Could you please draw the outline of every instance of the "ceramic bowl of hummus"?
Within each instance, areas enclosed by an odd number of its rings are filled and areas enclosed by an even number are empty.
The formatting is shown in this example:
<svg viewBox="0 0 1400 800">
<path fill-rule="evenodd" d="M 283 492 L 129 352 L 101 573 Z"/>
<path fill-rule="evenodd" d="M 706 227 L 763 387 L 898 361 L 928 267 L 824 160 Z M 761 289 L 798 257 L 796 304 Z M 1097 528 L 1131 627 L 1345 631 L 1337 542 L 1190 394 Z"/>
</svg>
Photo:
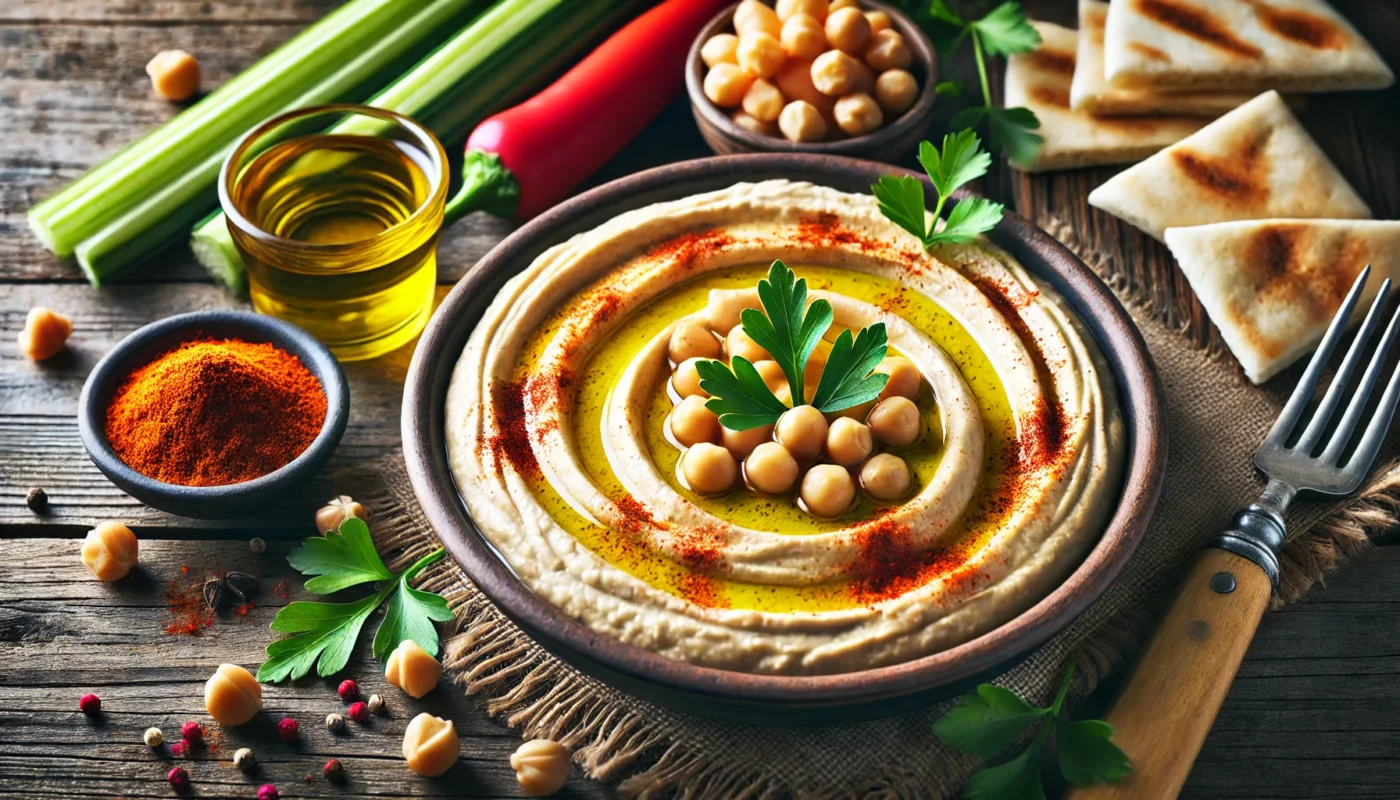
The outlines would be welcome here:
<svg viewBox="0 0 1400 800">
<path fill-rule="evenodd" d="M 1159 388 L 1143 341 L 1109 290 L 1065 247 L 1011 212 L 988 238 L 929 250 L 881 216 L 868 187 L 895 167 L 841 158 L 772 154 L 709 158 L 643 172 L 585 193 L 521 228 L 483 259 L 444 300 L 418 348 L 408 378 L 403 419 L 406 453 L 415 491 L 446 547 L 496 605 L 555 653 L 625 690 L 698 713 L 754 719 L 819 719 L 823 713 L 876 713 L 945 694 L 1023 655 L 1061 629 L 1106 588 L 1141 539 L 1159 488 L 1165 457 Z M 783 302 L 813 321 L 799 332 Z"/>
</svg>

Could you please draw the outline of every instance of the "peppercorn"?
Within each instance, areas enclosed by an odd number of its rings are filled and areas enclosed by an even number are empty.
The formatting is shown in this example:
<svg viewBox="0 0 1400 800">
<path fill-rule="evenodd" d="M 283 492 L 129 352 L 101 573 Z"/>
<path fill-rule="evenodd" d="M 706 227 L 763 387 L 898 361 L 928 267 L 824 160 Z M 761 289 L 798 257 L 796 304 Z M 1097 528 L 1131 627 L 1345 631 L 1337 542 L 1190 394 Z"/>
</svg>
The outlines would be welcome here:
<svg viewBox="0 0 1400 800">
<path fill-rule="evenodd" d="M 184 792 L 189 788 L 190 782 L 188 772 L 182 767 L 174 767 L 167 773 L 167 780 L 177 792 Z"/>
<path fill-rule="evenodd" d="M 298 739 L 299 733 L 299 726 L 296 720 L 289 717 L 285 717 L 277 723 L 277 730 L 280 737 L 285 743 L 293 743 Z"/>
<path fill-rule="evenodd" d="M 326 719 L 326 726 L 328 730 L 335 733 L 339 733 L 344 731 L 346 727 L 345 717 L 337 713 L 330 713 Z"/>
<path fill-rule="evenodd" d="M 373 694 L 369 697 L 367 706 L 369 713 L 377 715 L 386 712 L 386 703 L 383 697 L 378 694 Z"/>
<path fill-rule="evenodd" d="M 198 722 L 191 720 L 183 724 L 181 731 L 182 738 L 186 743 L 192 747 L 197 746 L 203 742 L 204 737 L 204 733 L 202 728 Z"/>
<path fill-rule="evenodd" d="M 260 537 L 253 537 L 249 542 L 250 551 L 256 554 L 262 554 L 266 549 L 266 541 Z"/>
<path fill-rule="evenodd" d="M 244 771 L 252 771 L 256 766 L 256 759 L 254 753 L 250 748 L 245 747 L 239 749 L 234 753 L 233 760 L 234 766 Z"/>
<path fill-rule="evenodd" d="M 163 733 L 159 728 L 151 727 L 146 730 L 143 736 L 143 740 L 146 746 L 153 748 L 157 748 L 164 744 L 164 739 Z"/>
<path fill-rule="evenodd" d="M 356 722 L 363 725 L 369 723 L 369 712 L 366 703 L 362 702 L 355 702 L 349 707 L 348 712 L 349 717 Z"/>
<path fill-rule="evenodd" d="M 259 787 L 257 794 L 257 800 L 280 800 L 280 795 L 275 785 L 270 784 L 266 784 Z"/>
<path fill-rule="evenodd" d="M 26 497 L 26 504 L 30 510 L 37 514 L 43 514 L 47 512 L 49 504 L 49 499 L 45 490 L 41 488 L 35 487 L 28 490 Z"/>
<path fill-rule="evenodd" d="M 342 700 L 348 702 L 358 699 L 360 695 L 357 683 L 351 679 L 345 679 L 339 686 L 337 692 Z"/>
<path fill-rule="evenodd" d="M 323 768 L 323 772 L 327 779 L 334 783 L 339 783 L 343 781 L 345 776 L 343 766 L 338 759 L 332 758 L 326 762 Z"/>
<path fill-rule="evenodd" d="M 85 714 L 91 716 L 99 714 L 101 710 L 101 699 L 95 694 L 89 693 L 80 697 L 79 704 L 80 711 Z"/>
<path fill-rule="evenodd" d="M 175 757 L 181 757 L 185 755 L 187 748 L 192 747 L 185 739 L 177 742 L 172 743 L 170 747 L 170 754 Z"/>
</svg>

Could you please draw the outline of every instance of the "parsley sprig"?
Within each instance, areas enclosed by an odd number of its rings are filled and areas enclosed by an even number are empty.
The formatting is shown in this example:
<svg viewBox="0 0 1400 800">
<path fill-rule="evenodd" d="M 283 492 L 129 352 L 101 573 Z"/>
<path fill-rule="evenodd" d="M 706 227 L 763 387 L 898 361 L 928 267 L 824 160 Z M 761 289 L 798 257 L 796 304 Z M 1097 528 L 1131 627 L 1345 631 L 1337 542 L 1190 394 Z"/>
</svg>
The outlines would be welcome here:
<svg viewBox="0 0 1400 800">
<path fill-rule="evenodd" d="M 949 58 L 964 41 L 971 41 L 980 82 L 982 104 L 963 109 L 949 123 L 953 129 L 974 128 L 986 119 L 989 146 L 994 150 L 1002 150 L 1011 161 L 1029 165 L 1044 140 L 1035 130 L 1041 125 L 1032 110 L 1023 107 L 1000 108 L 993 105 L 986 63 L 987 56 L 1003 56 L 1033 52 L 1041 43 L 1041 38 L 1017 2 L 1004 2 L 980 19 L 966 21 L 949 9 L 944 0 L 934 0 L 922 17 L 939 54 Z M 939 95 L 958 96 L 962 90 L 954 83 L 946 80 L 934 88 Z"/>
<path fill-rule="evenodd" d="M 1060 715 L 1075 669 L 1073 660 L 1067 666 L 1062 682 L 1050 708 L 1034 708 L 1008 689 L 987 684 L 978 686 L 975 693 L 962 697 L 956 706 L 934 724 L 933 733 L 950 746 L 990 760 L 1015 743 L 1029 727 L 1040 725 L 1031 743 L 1018 755 L 1002 764 L 980 770 L 971 776 L 965 796 L 969 800 L 1045 800 L 1041 779 L 1041 758 L 1047 742 L 1053 735 L 1060 772 L 1069 783 L 1079 786 L 1115 781 L 1129 774 L 1132 768 L 1127 756 L 1111 740 L 1113 729 L 1101 720 L 1068 721 Z"/>
<path fill-rule="evenodd" d="M 787 379 L 792 398 L 805 398 L 804 375 L 810 356 L 835 318 L 831 304 L 823 298 L 807 304 L 808 288 L 806 279 L 800 279 L 779 259 L 771 265 L 767 279 L 759 282 L 758 293 L 763 310 L 744 309 L 740 318 L 745 331 L 777 362 Z M 836 340 L 821 375 L 811 404 L 824 413 L 833 413 L 876 399 L 888 380 L 888 375 L 871 373 L 889 351 L 884 323 L 875 323 L 854 336 L 846 329 Z M 716 359 L 696 362 L 701 388 L 712 397 L 705 406 L 719 416 L 720 425 L 738 432 L 774 423 L 789 408 L 766 384 L 751 362 L 740 356 L 734 356 L 731 367 Z"/>
<path fill-rule="evenodd" d="M 980 140 L 972 130 L 967 129 L 944 136 L 941 152 L 928 141 L 921 142 L 918 158 L 938 193 L 933 224 L 926 225 L 923 183 L 910 176 L 883 176 L 872 188 L 881 212 L 895 224 L 917 237 L 927 249 L 935 244 L 965 242 L 996 226 L 1001 221 L 1004 206 L 984 198 L 965 198 L 955 205 L 941 231 L 937 226 L 945 205 L 957 188 L 985 174 L 991 163 L 991 155 L 980 149 Z"/>
<path fill-rule="evenodd" d="M 257 680 L 270 683 L 303 677 L 315 665 L 319 676 L 330 677 L 345 667 L 365 621 L 383 604 L 386 612 L 373 641 L 373 655 L 384 660 L 404 639 L 412 639 L 434 656 L 440 648 L 434 623 L 454 618 L 443 596 L 410 587 L 410 582 L 424 569 L 442 559 L 446 552 L 440 548 L 420 559 L 397 576 L 388 570 L 376 551 L 365 522 L 352 517 L 341 524 L 339 531 L 309 538 L 287 556 L 290 564 L 303 574 L 315 576 L 305 583 L 307 590 L 321 596 L 366 583 L 377 582 L 382 584 L 375 593 L 352 602 L 337 603 L 296 601 L 279 610 L 270 627 L 274 631 L 297 634 L 271 643 L 266 648 L 268 657 L 258 671 Z"/>
</svg>

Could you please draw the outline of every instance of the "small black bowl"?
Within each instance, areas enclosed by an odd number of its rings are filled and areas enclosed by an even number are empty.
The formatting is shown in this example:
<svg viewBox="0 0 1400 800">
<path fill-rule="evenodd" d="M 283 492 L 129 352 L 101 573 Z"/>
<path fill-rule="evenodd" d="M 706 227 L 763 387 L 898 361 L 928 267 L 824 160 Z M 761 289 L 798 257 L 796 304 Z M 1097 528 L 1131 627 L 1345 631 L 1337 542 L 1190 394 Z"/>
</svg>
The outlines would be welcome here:
<svg viewBox="0 0 1400 800">
<path fill-rule="evenodd" d="M 98 363 L 87 378 L 80 397 L 78 419 L 81 438 L 90 458 L 115 485 L 152 508 L 184 516 L 205 519 L 221 519 L 246 515 L 311 476 L 328 461 L 343 435 L 349 418 L 349 389 L 343 369 L 328 349 L 307 332 L 287 322 L 252 312 L 220 310 L 180 314 L 142 327 L 125 338 Z M 123 462 L 112 448 L 105 434 L 106 411 L 112 396 L 126 375 L 186 342 L 201 337 L 235 338 L 254 343 L 269 343 L 297 357 L 320 382 L 327 399 L 327 415 L 320 432 L 308 448 L 288 464 L 267 475 L 249 481 L 219 486 L 185 486 L 159 481 L 143 475 Z"/>
</svg>

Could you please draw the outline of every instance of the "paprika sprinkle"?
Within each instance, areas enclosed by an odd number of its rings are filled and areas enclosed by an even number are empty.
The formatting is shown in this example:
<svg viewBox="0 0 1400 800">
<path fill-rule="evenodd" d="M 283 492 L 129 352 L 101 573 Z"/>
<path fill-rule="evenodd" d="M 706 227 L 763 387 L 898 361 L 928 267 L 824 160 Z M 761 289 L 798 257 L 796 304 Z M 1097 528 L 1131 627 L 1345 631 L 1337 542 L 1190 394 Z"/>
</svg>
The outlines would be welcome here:
<svg viewBox="0 0 1400 800">
<path fill-rule="evenodd" d="M 190 341 L 133 371 L 116 391 L 106 413 L 105 433 L 114 451 L 129 466 L 146 476 L 166 483 L 190 486 L 216 486 L 248 481 L 273 472 L 296 458 L 318 436 L 327 415 L 327 398 L 319 381 L 295 356 L 270 344 L 231 339 Z"/>
</svg>

